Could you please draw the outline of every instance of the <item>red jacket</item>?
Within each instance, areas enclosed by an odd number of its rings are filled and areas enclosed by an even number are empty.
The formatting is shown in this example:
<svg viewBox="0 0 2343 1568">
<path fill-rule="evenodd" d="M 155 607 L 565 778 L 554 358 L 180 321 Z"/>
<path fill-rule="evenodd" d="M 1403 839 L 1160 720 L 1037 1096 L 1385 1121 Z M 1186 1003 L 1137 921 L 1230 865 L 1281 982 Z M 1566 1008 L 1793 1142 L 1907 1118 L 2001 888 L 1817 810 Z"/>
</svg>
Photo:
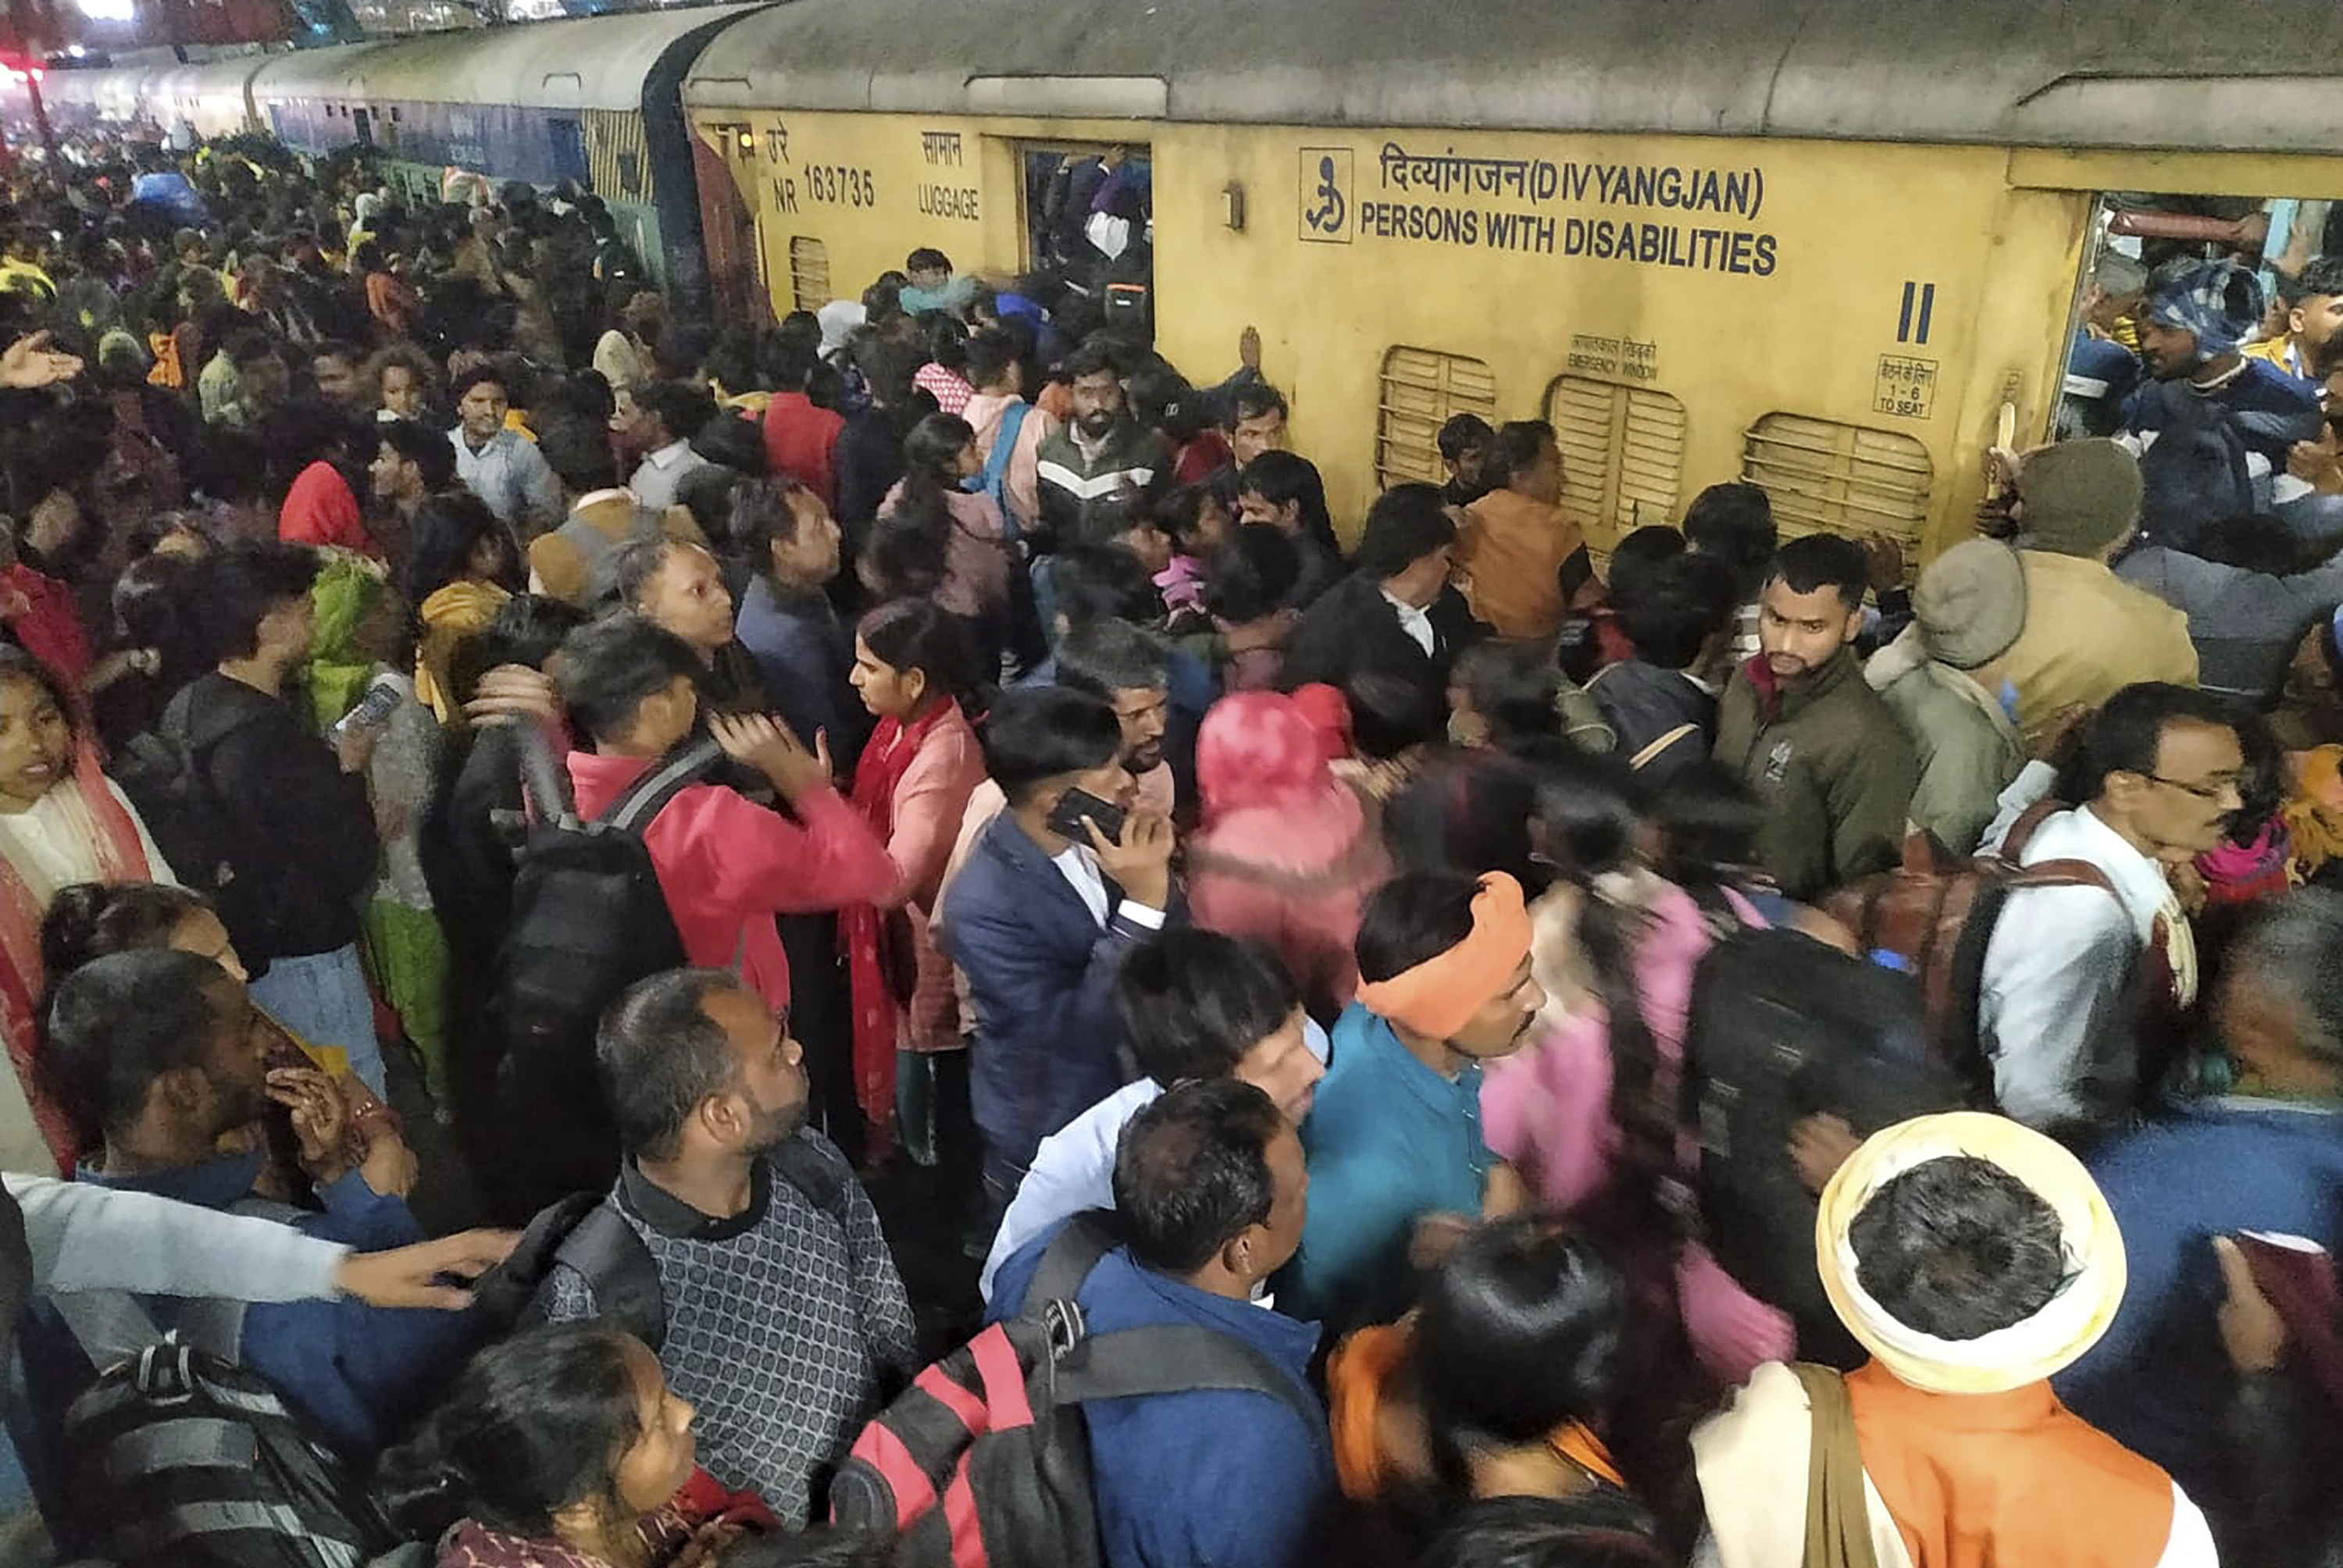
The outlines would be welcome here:
<svg viewBox="0 0 2343 1568">
<path fill-rule="evenodd" d="M 314 546 L 340 546 L 380 559 L 384 552 L 365 528 L 357 499 L 339 472 L 329 463 L 319 459 L 304 467 L 289 487 L 280 512 L 279 537 L 282 541 Z"/>
<path fill-rule="evenodd" d="M 896 898 L 898 874 L 886 849 L 860 813 L 831 789 L 805 795 L 793 808 L 802 825 L 721 785 L 701 783 L 684 788 L 650 822 L 642 834 L 689 960 L 695 966 L 729 968 L 739 957 L 741 977 L 778 1010 L 789 1006 L 789 970 L 772 918 L 776 913 L 825 910 L 860 902 L 890 903 Z M 647 769 L 653 759 L 571 751 L 567 760 L 580 816 L 596 817 Z"/>
<path fill-rule="evenodd" d="M 761 422 L 769 474 L 795 478 L 813 490 L 829 508 L 835 509 L 837 498 L 832 453 L 846 421 L 838 413 L 817 407 L 803 392 L 774 394 Z"/>
</svg>

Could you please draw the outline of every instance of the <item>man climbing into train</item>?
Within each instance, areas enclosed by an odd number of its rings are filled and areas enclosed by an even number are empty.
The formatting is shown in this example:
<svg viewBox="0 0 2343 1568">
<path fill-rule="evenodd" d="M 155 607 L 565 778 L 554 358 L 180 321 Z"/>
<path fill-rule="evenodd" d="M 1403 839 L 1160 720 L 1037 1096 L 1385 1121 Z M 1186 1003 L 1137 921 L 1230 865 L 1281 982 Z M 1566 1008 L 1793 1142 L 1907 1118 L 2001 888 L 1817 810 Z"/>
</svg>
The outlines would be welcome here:
<svg viewBox="0 0 2343 1568">
<path fill-rule="evenodd" d="M 2138 457 L 2146 487 L 2139 538 L 2186 550 L 2220 519 L 2268 511 L 2309 494 L 2309 485 L 2287 471 L 2288 454 L 2295 443 L 2317 439 L 2321 425 L 2317 392 L 2268 360 L 2247 356 L 2240 347 L 2264 317 L 2264 292 L 2255 273 L 2233 262 L 2214 261 L 2189 269 L 2154 294 L 2138 326 L 2143 360 L 2152 379 L 2134 396 L 2118 438 Z"/>
</svg>

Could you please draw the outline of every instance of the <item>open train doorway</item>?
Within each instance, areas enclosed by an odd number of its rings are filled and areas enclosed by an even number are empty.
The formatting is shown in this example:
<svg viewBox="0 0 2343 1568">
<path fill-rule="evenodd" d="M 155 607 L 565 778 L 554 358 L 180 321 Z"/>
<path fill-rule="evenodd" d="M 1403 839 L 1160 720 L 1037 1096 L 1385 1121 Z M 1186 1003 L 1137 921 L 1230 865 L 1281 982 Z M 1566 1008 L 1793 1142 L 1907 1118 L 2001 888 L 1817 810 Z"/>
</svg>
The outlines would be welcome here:
<svg viewBox="0 0 2343 1568">
<path fill-rule="evenodd" d="M 2056 434 L 2065 438 L 2113 434 L 2123 427 L 2125 405 L 2152 371 L 2143 356 L 2138 328 L 2150 299 L 2178 275 L 2205 261 L 2231 260 L 2254 272 L 2260 286 L 2264 313 L 2247 331 L 2242 347 L 2248 357 L 2267 360 L 2293 378 L 2314 387 L 2343 368 L 2343 296 L 2329 291 L 2343 281 L 2343 201 L 2110 192 L 2100 196 L 2077 282 Z"/>
<path fill-rule="evenodd" d="M 2293 197 L 2108 192 L 2099 196 L 2076 289 L 2055 434 L 2059 439 L 2114 436 L 2139 453 L 2148 486 L 2139 538 L 2183 551 L 2225 552 L 2272 525 L 2323 560 L 2343 543 L 2343 202 Z"/>
<path fill-rule="evenodd" d="M 1020 146 L 1022 177 L 1023 260 L 1028 269 L 1059 278 L 1074 293 L 1091 298 L 1109 322 L 1139 320 L 1151 334 L 1152 288 L 1151 149 L 1144 143 L 1026 143 Z"/>
</svg>

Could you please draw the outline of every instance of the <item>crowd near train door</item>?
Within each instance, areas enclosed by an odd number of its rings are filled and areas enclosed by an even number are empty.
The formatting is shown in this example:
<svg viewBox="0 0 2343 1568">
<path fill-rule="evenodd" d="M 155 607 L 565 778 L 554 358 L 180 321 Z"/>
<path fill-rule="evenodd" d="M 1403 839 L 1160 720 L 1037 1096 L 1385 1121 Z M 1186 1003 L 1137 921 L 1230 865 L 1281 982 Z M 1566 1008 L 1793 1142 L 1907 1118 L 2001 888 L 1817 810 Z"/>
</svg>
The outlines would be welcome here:
<svg viewBox="0 0 2343 1568">
<path fill-rule="evenodd" d="M 1151 332 L 1151 156 L 1146 145 L 1126 144 L 1024 145 L 1021 147 L 1026 265 L 1061 277 L 1071 288 L 1095 299 L 1110 321 L 1139 324 Z"/>
<path fill-rule="evenodd" d="M 2147 372 L 2138 357 L 2137 318 L 2161 283 L 2175 273 L 2208 259 L 2233 259 L 2258 271 L 2268 306 L 2257 351 L 2306 382 L 2343 367 L 2343 336 L 2324 315 L 2297 309 L 2339 276 L 2336 265 L 2318 258 L 2343 257 L 2343 201 L 2112 192 L 2100 196 L 2077 290 L 2056 428 L 2061 437 L 2108 435 L 2123 427 L 2125 404 Z"/>
</svg>

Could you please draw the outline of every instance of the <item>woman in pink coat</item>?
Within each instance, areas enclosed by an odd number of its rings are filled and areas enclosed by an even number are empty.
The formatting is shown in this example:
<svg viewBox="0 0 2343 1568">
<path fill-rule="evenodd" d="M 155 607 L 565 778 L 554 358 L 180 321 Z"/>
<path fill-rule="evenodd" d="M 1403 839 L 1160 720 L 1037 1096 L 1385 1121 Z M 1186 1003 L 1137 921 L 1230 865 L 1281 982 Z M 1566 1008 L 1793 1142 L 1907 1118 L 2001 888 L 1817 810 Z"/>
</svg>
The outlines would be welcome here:
<svg viewBox="0 0 2343 1568">
<path fill-rule="evenodd" d="M 1199 731 L 1196 762 L 1202 823 L 1187 851 L 1188 899 L 1192 918 L 1201 927 L 1268 940 L 1284 960 L 1312 1015 L 1328 1021 L 1350 1002 L 1357 983 L 1353 946 L 1363 900 L 1391 874 L 1389 863 L 1361 796 L 1333 777 L 1319 728 L 1291 695 L 1246 690 L 1224 697 L 1209 710 Z"/>
<path fill-rule="evenodd" d="M 851 800 L 882 840 L 898 873 L 897 900 L 889 907 L 862 904 L 841 912 L 840 938 L 852 987 L 853 1074 L 874 1157 L 892 1143 L 898 1050 L 930 1054 L 963 1050 L 950 965 L 928 929 L 949 857 L 970 797 L 986 776 L 979 743 L 960 704 L 972 685 L 970 655 L 962 628 L 953 618 L 926 599 L 900 599 L 870 610 L 858 626 L 850 682 L 878 724 L 856 768 Z"/>
<path fill-rule="evenodd" d="M 1624 789 L 1624 770 L 1553 758 L 1538 790 L 1532 842 L 1554 880 L 1534 906 L 1533 972 L 1549 998 L 1525 1049 L 1489 1069 L 1481 1091 L 1483 1132 L 1491 1149 L 1512 1164 L 1543 1206 L 1570 1214 L 1610 1252 L 1626 1278 L 1632 1307 L 1622 1386 L 1632 1388 L 1644 1431 L 1664 1432 L 1692 1411 L 1706 1411 L 1764 1361 L 1793 1358 L 1796 1336 L 1787 1315 L 1750 1294 L 1719 1265 L 1698 1234 L 1698 1131 L 1682 1114 L 1684 1047 L 1697 967 L 1715 938 L 1710 917 L 1686 891 L 1650 871 L 1638 849 L 1645 827 Z M 1726 919 L 1763 924 L 1748 903 L 1725 894 Z"/>
</svg>

